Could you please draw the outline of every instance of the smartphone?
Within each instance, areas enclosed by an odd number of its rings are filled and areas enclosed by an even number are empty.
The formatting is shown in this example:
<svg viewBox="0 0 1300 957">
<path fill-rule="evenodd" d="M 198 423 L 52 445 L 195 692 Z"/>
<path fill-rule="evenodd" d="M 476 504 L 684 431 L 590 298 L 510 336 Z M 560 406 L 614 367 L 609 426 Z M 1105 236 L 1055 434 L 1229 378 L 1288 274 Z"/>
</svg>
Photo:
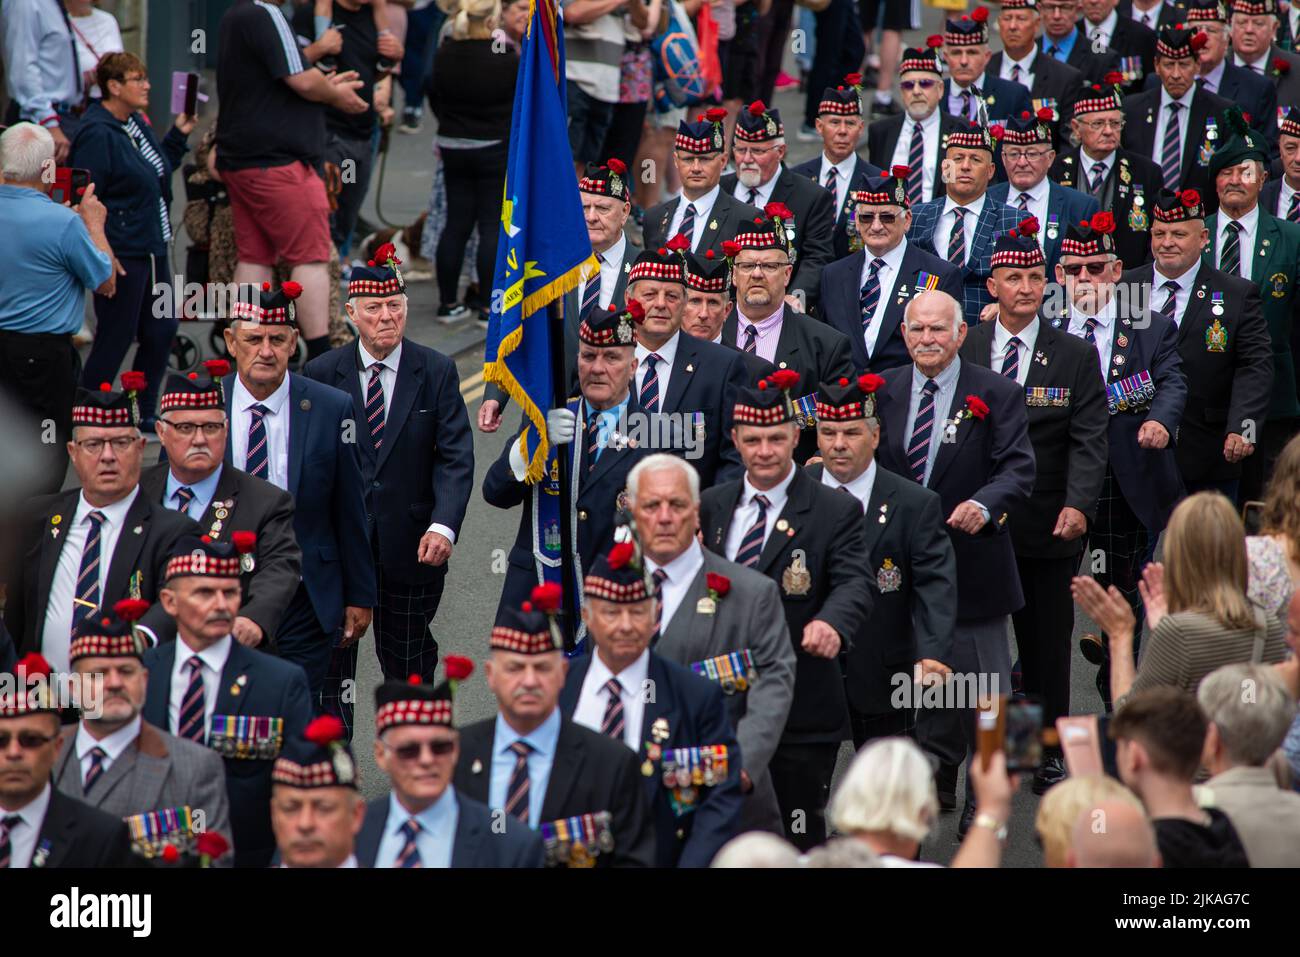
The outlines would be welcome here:
<svg viewBox="0 0 1300 957">
<path fill-rule="evenodd" d="M 84 169 L 63 167 L 56 167 L 54 182 L 49 194 L 52 200 L 59 204 L 68 203 L 74 207 L 78 205 L 82 195 L 91 182 L 91 175 L 89 171 Z"/>
<path fill-rule="evenodd" d="M 1041 763 L 1043 749 L 1042 704 L 1028 699 L 1012 700 L 1005 694 L 984 706 L 977 718 L 977 744 L 982 766 L 987 769 L 994 753 L 999 750 L 1004 752 L 1008 772 L 1035 771 Z"/>
<path fill-rule="evenodd" d="M 1247 501 L 1242 508 L 1242 517 L 1246 535 L 1251 536 L 1259 535 L 1262 525 L 1263 511 L 1266 503 L 1262 501 Z"/>
<path fill-rule="evenodd" d="M 200 78 L 198 73 L 174 71 L 172 77 L 171 111 L 174 115 L 183 114 L 190 116 L 197 116 Z"/>
</svg>

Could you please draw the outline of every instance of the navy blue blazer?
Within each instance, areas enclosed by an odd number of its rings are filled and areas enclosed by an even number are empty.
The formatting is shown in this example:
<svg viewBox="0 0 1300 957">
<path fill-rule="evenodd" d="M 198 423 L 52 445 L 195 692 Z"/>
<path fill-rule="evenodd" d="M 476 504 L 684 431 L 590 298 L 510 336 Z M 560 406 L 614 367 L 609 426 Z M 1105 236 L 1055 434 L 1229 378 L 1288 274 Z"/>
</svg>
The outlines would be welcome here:
<svg viewBox="0 0 1300 957">
<path fill-rule="evenodd" d="M 1246 68 L 1236 66 L 1230 54 L 1226 60 L 1220 82 L 1214 94 L 1242 106 L 1242 111 L 1250 116 L 1250 125 L 1262 135 L 1269 147 L 1271 159 L 1279 156 L 1277 113 L 1278 101 L 1277 88 L 1271 79 Z M 1156 89 L 1160 86 L 1159 76 L 1153 73 L 1146 78 L 1144 90 Z"/>
<path fill-rule="evenodd" d="M 644 707 L 638 762 L 650 761 L 646 748 L 655 742 L 650 731 L 657 720 L 667 722 L 668 737 L 659 743 L 663 749 L 719 745 L 728 747 L 729 777 L 715 786 L 698 788 L 700 798 L 694 810 L 678 818 L 672 810 L 668 789 L 663 785 L 659 761 L 652 761 L 655 773 L 643 777 L 644 792 L 654 815 L 656 840 L 655 867 L 707 867 L 722 846 L 739 832 L 742 801 L 740 786 L 741 755 L 720 686 L 695 674 L 690 669 L 650 652 L 648 678 L 653 694 Z M 572 659 L 559 704 L 564 717 L 572 719 L 591 660 L 588 655 Z"/>
<path fill-rule="evenodd" d="M 488 806 L 457 791 L 458 818 L 450 863 L 450 868 L 541 868 L 544 863 L 544 849 L 540 836 L 526 825 L 506 815 L 500 816 L 505 829 L 499 833 L 494 827 L 493 815 Z M 391 804 L 389 795 L 368 802 L 362 828 L 355 841 L 355 852 L 360 868 L 374 868 L 378 850 L 387 824 Z"/>
<path fill-rule="evenodd" d="M 1153 532 L 1163 529 L 1173 508 L 1185 493 L 1182 477 L 1176 463 L 1175 442 L 1187 398 L 1188 388 L 1177 343 L 1177 329 L 1169 319 L 1153 311 L 1148 325 L 1120 317 L 1112 334 L 1110 367 L 1102 371 L 1107 385 L 1148 371 L 1155 387 L 1155 397 L 1147 410 L 1118 411 L 1110 415 L 1108 429 L 1109 465 L 1129 506 L 1144 526 Z M 1170 434 L 1170 442 L 1165 449 L 1141 449 L 1136 440 L 1142 423 L 1149 420 L 1159 422 Z M 1051 321 L 1054 327 L 1069 330 L 1069 313 Z"/>
<path fill-rule="evenodd" d="M 443 354 L 404 337 L 394 390 L 390 399 L 381 448 L 377 454 L 366 430 L 360 430 L 356 444 L 359 450 L 369 534 L 386 577 L 409 584 L 428 584 L 445 575 L 448 565 L 432 566 L 418 562 L 419 541 L 432 522 L 449 527 L 458 538 L 472 489 L 474 474 L 473 437 L 455 363 Z M 359 345 L 354 342 L 320 355 L 305 366 L 303 375 L 350 394 L 357 422 L 365 422 L 365 397 L 361 389 Z"/>
<path fill-rule="evenodd" d="M 945 525 L 954 549 L 957 565 L 958 621 L 1008 615 L 1024 605 L 1007 518 L 1009 511 L 1027 502 L 1036 478 L 1035 460 L 1029 438 L 1024 392 L 1014 381 L 968 362 L 962 362 L 949 416 L 954 416 L 964 407 L 966 395 L 979 396 L 990 409 L 986 417 L 962 419 L 951 442 L 943 442 L 926 487 L 940 494 L 944 522 L 960 503 L 973 499 L 988 508 L 989 520 L 975 536 Z M 909 365 L 885 372 L 886 385 L 877 393 L 882 435 L 876 456 L 881 467 L 910 479 L 906 450 L 910 436 L 906 435 L 913 367 Z M 936 421 L 934 435 L 941 435 L 942 424 Z"/>
<path fill-rule="evenodd" d="M 827 266 L 823 272 L 821 296 L 823 321 L 848 336 L 856 369 L 877 372 L 912 362 L 901 333 L 903 312 L 916 291 L 915 280 L 918 272 L 927 272 L 939 277 L 939 289 L 961 301 L 962 281 L 960 272 L 953 264 L 921 249 L 915 244 L 908 242 L 891 298 L 887 301 L 873 355 L 867 356 L 860 303 L 862 273 L 867 251 L 860 251 Z"/>
<path fill-rule="evenodd" d="M 1000 202 L 986 195 L 983 209 L 978 219 L 965 264 L 961 267 L 965 321 L 970 325 L 978 324 L 981 310 L 993 300 L 987 289 L 986 282 L 991 273 L 991 260 L 996 237 L 1015 227 L 1023 218 L 1020 210 Z M 946 197 L 940 197 L 932 201 L 912 207 L 913 223 L 907 234 L 908 240 L 941 259 L 946 258 L 939 251 L 940 246 L 934 234 L 945 207 Z M 942 249 L 947 249 L 947 236 L 943 236 Z"/>
<path fill-rule="evenodd" d="M 881 176 L 883 170 L 864 159 L 859 153 L 846 195 L 839 196 L 833 237 L 834 259 L 838 261 L 852 252 L 851 244 L 857 239 L 857 231 L 853 220 L 854 204 L 851 198 L 853 192 L 865 189 L 868 176 Z M 812 159 L 790 168 L 792 172 L 806 177 L 825 188 L 825 183 L 820 180 L 822 153 Z"/>
<path fill-rule="evenodd" d="M 369 547 L 364 495 L 357 445 L 369 439 L 364 433 L 364 416 L 358 416 L 347 394 L 301 375 L 288 372 L 290 383 L 289 409 L 288 490 L 295 502 L 294 531 L 302 553 L 302 579 L 323 632 L 334 633 L 341 629 L 345 605 L 373 609 L 378 599 L 373 556 Z M 231 405 L 237 372 L 223 379 L 227 415 L 233 420 Z M 229 429 L 225 461 L 234 463 Z M 352 442 L 342 440 L 348 434 L 355 436 Z"/>
<path fill-rule="evenodd" d="M 302 747 L 303 734 L 313 715 L 306 675 L 301 666 L 242 645 L 232 640 L 229 656 L 221 674 L 214 714 L 280 718 L 284 721 L 281 754 L 297 755 Z M 225 757 L 224 761 L 236 867 L 265 867 L 276 847 L 270 820 L 271 779 L 275 759 Z M 150 674 L 143 713 L 144 721 L 171 732 L 169 717 L 172 672 L 180 639 L 147 650 L 143 661 Z"/>
<path fill-rule="evenodd" d="M 1100 209 L 1098 200 L 1092 196 L 1075 189 L 1050 182 L 1046 221 L 1039 224 L 1046 263 L 1046 276 L 1049 283 L 1055 282 L 1055 266 L 1060 258 L 1060 248 L 1067 226 L 1089 218 Z M 1012 189 L 1010 182 L 995 183 L 987 189 L 989 197 L 1018 210 L 1016 204 L 1010 197 Z M 1020 191 L 1016 190 L 1014 196 L 1018 199 Z"/>
<path fill-rule="evenodd" d="M 660 413 L 702 412 L 705 425 L 704 440 L 696 458 L 689 460 L 699 473 L 701 487 L 706 488 L 718 482 L 738 478 L 745 471 L 740 456 L 723 424 L 734 406 L 736 389 L 753 384 L 742 353 L 719 344 L 703 340 L 682 332 L 678 339 L 667 392 L 660 397 Z M 685 457 L 686 449 L 665 450 Z"/>
<path fill-rule="evenodd" d="M 1000 123 L 1004 125 L 1009 118 L 1018 117 L 1024 112 L 1031 111 L 1031 103 L 1028 89 L 1021 84 L 1003 79 L 986 69 L 982 84 L 976 87 L 985 102 L 989 124 Z M 939 107 L 947 113 L 952 86 L 951 77 L 944 80 L 944 92 Z"/>
</svg>

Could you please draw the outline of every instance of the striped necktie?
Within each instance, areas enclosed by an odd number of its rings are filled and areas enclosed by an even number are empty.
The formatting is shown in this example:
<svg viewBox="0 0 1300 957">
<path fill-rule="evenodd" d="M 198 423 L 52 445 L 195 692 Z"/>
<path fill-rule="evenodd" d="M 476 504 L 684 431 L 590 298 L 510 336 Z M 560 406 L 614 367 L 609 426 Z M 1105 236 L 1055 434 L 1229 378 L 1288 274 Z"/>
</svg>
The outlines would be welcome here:
<svg viewBox="0 0 1300 957">
<path fill-rule="evenodd" d="M 1021 83 L 1021 68 L 1019 63 L 1013 63 L 1011 71 L 1011 80 L 1017 83 Z"/>
<path fill-rule="evenodd" d="M 909 172 L 906 183 L 907 196 L 911 205 L 915 206 L 923 202 L 923 172 L 925 163 L 924 146 L 924 137 L 921 124 L 914 122 L 909 149 L 908 160 Z"/>
<path fill-rule="evenodd" d="M 530 820 L 530 802 L 529 798 L 530 784 L 528 765 L 528 758 L 533 749 L 526 741 L 518 740 L 509 745 L 509 749 L 516 755 L 516 761 L 508 785 L 505 813 L 527 825 Z"/>
<path fill-rule="evenodd" d="M 15 827 L 24 822 L 23 818 L 16 813 L 0 818 L 0 869 L 9 869 L 12 864 L 12 848 L 11 835 Z"/>
<path fill-rule="evenodd" d="M 950 233 L 948 248 L 948 260 L 959 267 L 963 267 L 966 259 L 966 246 L 964 232 L 964 215 L 969 211 L 963 207 L 955 207 L 952 211 L 954 215 L 954 224 Z"/>
<path fill-rule="evenodd" d="M 177 488 L 173 495 L 178 503 L 176 510 L 181 512 L 188 513 L 188 508 L 195 496 L 191 488 L 186 486 L 182 486 Z"/>
<path fill-rule="evenodd" d="M 1177 324 L 1176 317 L 1177 312 L 1176 307 L 1176 299 L 1179 286 L 1174 280 L 1168 280 L 1162 284 L 1162 288 L 1168 292 L 1168 297 L 1159 310 L 1159 312 Z"/>
<path fill-rule="evenodd" d="M 756 342 L 757 330 L 755 324 L 748 324 L 745 328 L 745 340 L 743 346 L 743 351 L 752 354 L 756 353 Z"/>
<path fill-rule="evenodd" d="M 76 599 L 72 619 L 73 631 L 92 612 L 100 607 L 100 572 L 102 524 L 107 520 L 103 512 L 96 510 L 91 512 L 85 517 L 91 526 L 87 533 L 87 537 L 83 550 L 76 587 Z"/>
<path fill-rule="evenodd" d="M 1292 194 L 1286 218 L 1289 222 L 1300 223 L 1300 191 Z"/>
<path fill-rule="evenodd" d="M 265 406 L 259 403 L 249 407 L 250 418 L 249 423 L 245 471 L 255 477 L 269 481 L 269 464 L 267 442 L 267 432 L 263 417 L 271 411 Z"/>
<path fill-rule="evenodd" d="M 766 535 L 767 510 L 770 505 L 770 501 L 764 494 L 756 494 L 753 500 L 758 508 L 757 518 L 747 531 L 736 554 L 735 563 L 755 568 L 762 552 Z"/>
<path fill-rule="evenodd" d="M 656 353 L 650 353 L 645 360 L 646 365 L 639 397 L 640 404 L 644 411 L 650 413 L 657 413 L 659 409 L 659 391 L 656 365 L 663 359 Z"/>
<path fill-rule="evenodd" d="M 960 93 L 962 105 L 961 104 L 962 118 L 969 120 L 974 120 L 972 112 L 972 95 L 970 90 L 966 89 Z"/>
<path fill-rule="evenodd" d="M 189 659 L 187 666 L 190 670 L 189 682 L 182 702 L 178 719 L 177 736 L 202 744 L 206 742 L 205 721 L 205 691 L 202 671 L 203 667 L 201 659 L 196 655 Z"/>
<path fill-rule="evenodd" d="M 1088 317 L 1085 321 L 1084 337 L 1087 342 L 1095 344 L 1096 342 L 1095 331 L 1098 321 L 1095 317 Z"/>
<path fill-rule="evenodd" d="M 924 485 L 924 481 L 935 414 L 935 397 L 938 387 L 933 379 L 928 379 L 923 388 L 908 450 L 908 462 L 911 473 L 917 483 Z"/>
<path fill-rule="evenodd" d="M 622 686 L 617 678 L 610 678 L 603 687 L 604 691 L 610 696 L 601 722 L 601 733 L 616 740 L 623 741 L 625 722 L 623 704 L 621 698 Z"/>
<path fill-rule="evenodd" d="M 656 610 L 655 631 L 652 640 L 652 645 L 659 639 L 661 630 L 663 615 L 663 600 L 662 587 L 663 583 L 668 577 L 666 572 L 661 568 L 655 570 L 652 574 L 656 604 Z"/>
<path fill-rule="evenodd" d="M 756 206 L 758 198 L 758 193 L 756 188 L 749 189 L 748 204 L 752 206 Z"/>
<path fill-rule="evenodd" d="M 594 411 L 589 414 L 587 422 L 587 444 L 586 448 L 587 460 L 587 471 L 592 472 L 599 457 L 600 451 L 599 439 L 600 435 L 600 413 Z"/>
<path fill-rule="evenodd" d="M 367 384 L 366 401 L 365 409 L 372 442 L 376 452 L 381 448 L 383 439 L 385 424 L 385 405 L 381 377 L 383 367 L 381 363 L 376 362 L 371 367 L 371 373 Z"/>
<path fill-rule="evenodd" d="M 1220 270 L 1235 276 L 1240 276 L 1240 232 L 1242 228 L 1239 222 L 1230 220 L 1225 224 L 1226 233 L 1221 251 L 1220 264 Z"/>
<path fill-rule="evenodd" d="M 1059 46 L 1052 44 L 1046 49 L 1046 54 L 1058 60 L 1064 60 L 1061 56 L 1061 50 Z"/>
<path fill-rule="evenodd" d="M 1028 212 L 1029 204 L 1031 198 L 1027 192 L 1021 192 L 1018 199 L 1018 208 L 1023 211 Z"/>
<path fill-rule="evenodd" d="M 860 295 L 860 303 L 862 323 L 864 333 L 869 328 L 878 305 L 881 292 L 881 284 L 879 278 L 879 270 L 886 264 L 882 258 L 874 258 L 869 266 L 867 278 L 862 287 Z"/>
<path fill-rule="evenodd" d="M 414 818 L 410 818 L 400 827 L 399 832 L 404 838 L 404 843 L 396 859 L 395 866 L 401 869 L 421 869 L 423 865 L 416 841 L 418 835 L 422 829 L 420 823 Z"/>
<path fill-rule="evenodd" d="M 1089 190 L 1092 195 L 1099 196 L 1105 181 L 1106 173 L 1106 169 L 1105 164 L 1098 162 L 1093 165 L 1092 172 L 1092 176 L 1089 185 Z"/>
<path fill-rule="evenodd" d="M 837 172 L 835 167 L 831 167 L 826 174 L 825 187 L 830 194 L 832 199 L 832 208 L 838 217 L 839 206 L 837 176 Z"/>
<path fill-rule="evenodd" d="M 694 245 L 693 241 L 694 239 L 693 232 L 695 223 L 696 209 L 692 203 L 688 203 L 685 210 L 679 232 L 682 235 L 686 238 L 691 249 Z"/>
<path fill-rule="evenodd" d="M 1181 161 L 1179 111 L 1181 104 L 1175 100 L 1168 105 L 1169 115 L 1162 145 L 1161 164 L 1163 180 L 1166 189 L 1176 192 L 1181 175 Z"/>
<path fill-rule="evenodd" d="M 1012 336 L 1008 342 L 1001 370 L 1002 375 L 1013 380 L 1018 379 L 1019 365 L 1019 348 L 1023 342 L 1016 336 Z"/>
<path fill-rule="evenodd" d="M 83 794 L 88 794 L 94 783 L 101 777 L 105 770 L 103 761 L 107 756 L 105 751 L 99 747 L 95 747 L 89 752 L 91 763 L 86 773 L 83 784 Z"/>
<path fill-rule="evenodd" d="M 601 272 L 599 267 L 588 280 L 584 288 L 583 297 L 580 308 L 580 319 L 586 320 L 599 300 L 601 285 Z M 598 253 L 597 258 L 599 263 L 604 264 L 603 255 Z"/>
</svg>

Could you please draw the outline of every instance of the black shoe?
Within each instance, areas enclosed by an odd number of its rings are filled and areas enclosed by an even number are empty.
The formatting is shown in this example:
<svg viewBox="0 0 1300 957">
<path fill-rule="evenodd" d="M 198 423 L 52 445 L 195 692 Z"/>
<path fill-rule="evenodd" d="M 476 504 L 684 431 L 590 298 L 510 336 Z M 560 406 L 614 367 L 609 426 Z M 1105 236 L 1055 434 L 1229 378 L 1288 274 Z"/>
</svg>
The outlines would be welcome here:
<svg viewBox="0 0 1300 957">
<path fill-rule="evenodd" d="M 1043 795 L 1048 789 L 1064 780 L 1068 776 L 1062 757 L 1055 755 L 1045 755 L 1033 778 L 1031 789 L 1035 795 Z"/>
<path fill-rule="evenodd" d="M 935 773 L 935 784 L 939 806 L 942 811 L 952 811 L 956 809 L 956 785 L 959 766 L 941 763 Z"/>
<path fill-rule="evenodd" d="M 974 804 L 968 801 L 964 806 L 958 827 L 957 835 L 959 843 L 964 839 L 973 823 L 976 815 L 976 809 Z"/>
<path fill-rule="evenodd" d="M 1080 636 L 1079 645 L 1080 652 L 1086 660 L 1092 664 L 1100 666 L 1106 660 L 1108 649 L 1102 637 L 1094 633 L 1085 633 Z"/>
</svg>

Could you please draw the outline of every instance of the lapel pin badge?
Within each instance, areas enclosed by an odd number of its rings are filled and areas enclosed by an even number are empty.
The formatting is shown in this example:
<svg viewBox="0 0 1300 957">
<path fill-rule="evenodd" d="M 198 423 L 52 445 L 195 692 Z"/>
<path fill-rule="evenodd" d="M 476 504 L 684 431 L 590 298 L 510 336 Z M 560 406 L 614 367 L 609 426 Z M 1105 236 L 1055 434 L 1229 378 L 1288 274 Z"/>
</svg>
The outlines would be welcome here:
<svg viewBox="0 0 1300 957">
<path fill-rule="evenodd" d="M 476 775 L 482 773 L 483 769 L 483 764 L 481 760 L 475 759 L 471 766 L 471 773 Z"/>
<path fill-rule="evenodd" d="M 142 526 L 138 525 L 133 529 L 133 534 L 139 535 L 143 532 Z"/>
<path fill-rule="evenodd" d="M 300 409 L 303 411 L 309 411 L 311 407 L 311 403 L 309 399 L 303 398 L 300 403 Z"/>
</svg>

